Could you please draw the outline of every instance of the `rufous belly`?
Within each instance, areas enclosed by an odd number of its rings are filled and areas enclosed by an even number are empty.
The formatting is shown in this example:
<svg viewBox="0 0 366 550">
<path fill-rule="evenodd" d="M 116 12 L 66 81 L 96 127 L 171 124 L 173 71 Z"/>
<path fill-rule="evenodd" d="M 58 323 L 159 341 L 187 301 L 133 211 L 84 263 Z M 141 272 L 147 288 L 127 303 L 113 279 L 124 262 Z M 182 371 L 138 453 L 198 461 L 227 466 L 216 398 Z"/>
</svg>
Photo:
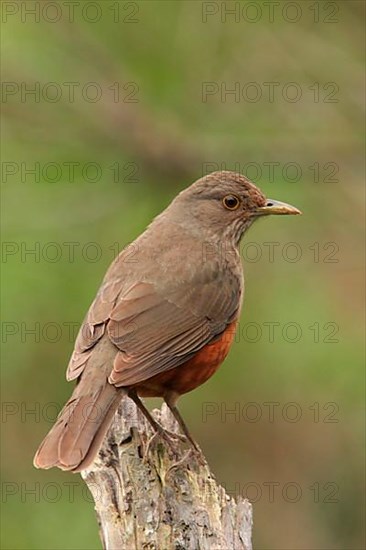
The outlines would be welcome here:
<svg viewBox="0 0 366 550">
<path fill-rule="evenodd" d="M 142 397 L 163 397 L 166 392 L 170 390 L 182 394 L 189 392 L 206 382 L 216 371 L 227 356 L 235 336 L 236 321 L 231 323 L 218 339 L 204 347 L 193 357 L 185 363 L 175 368 L 154 376 L 137 386 L 138 395 Z"/>
</svg>

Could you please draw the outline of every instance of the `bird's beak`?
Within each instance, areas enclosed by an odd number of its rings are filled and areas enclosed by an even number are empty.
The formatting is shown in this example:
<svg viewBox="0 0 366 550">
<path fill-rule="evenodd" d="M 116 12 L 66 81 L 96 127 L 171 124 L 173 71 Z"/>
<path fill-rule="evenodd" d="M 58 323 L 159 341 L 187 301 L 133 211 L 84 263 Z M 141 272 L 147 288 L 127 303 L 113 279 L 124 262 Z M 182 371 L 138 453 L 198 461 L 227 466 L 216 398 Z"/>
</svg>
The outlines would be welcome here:
<svg viewBox="0 0 366 550">
<path fill-rule="evenodd" d="M 255 211 L 255 215 L 269 215 L 273 214 L 280 215 L 295 215 L 303 213 L 293 206 L 282 202 L 270 199 L 267 199 L 265 206 L 257 208 Z"/>
</svg>

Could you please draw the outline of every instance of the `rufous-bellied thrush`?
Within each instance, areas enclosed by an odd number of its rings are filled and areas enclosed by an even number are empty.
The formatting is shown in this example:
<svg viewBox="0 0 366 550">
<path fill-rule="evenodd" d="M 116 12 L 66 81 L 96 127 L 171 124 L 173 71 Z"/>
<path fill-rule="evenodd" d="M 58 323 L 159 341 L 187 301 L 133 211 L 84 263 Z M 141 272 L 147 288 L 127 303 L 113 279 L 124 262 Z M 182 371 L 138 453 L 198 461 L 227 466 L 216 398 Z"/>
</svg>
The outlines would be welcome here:
<svg viewBox="0 0 366 550">
<path fill-rule="evenodd" d="M 267 199 L 255 185 L 238 173 L 223 171 L 205 176 L 180 193 L 133 243 L 133 262 L 129 261 L 131 248 L 122 251 L 109 268 L 79 332 L 67 371 L 67 378 L 78 382 L 71 397 L 59 415 L 58 419 L 38 449 L 34 461 L 36 468 L 47 468 L 56 466 L 64 470 L 79 471 L 90 465 L 99 449 L 122 397 L 127 395 L 132 398 L 157 431 L 163 434 L 163 430 L 140 401 L 140 397 L 163 397 L 187 438 L 195 445 L 176 406 L 179 396 L 194 389 L 209 379 L 224 360 L 231 346 L 242 305 L 244 285 L 242 268 L 238 248 L 242 236 L 255 220 L 270 214 L 300 214 L 299 210 L 287 204 Z"/>
</svg>

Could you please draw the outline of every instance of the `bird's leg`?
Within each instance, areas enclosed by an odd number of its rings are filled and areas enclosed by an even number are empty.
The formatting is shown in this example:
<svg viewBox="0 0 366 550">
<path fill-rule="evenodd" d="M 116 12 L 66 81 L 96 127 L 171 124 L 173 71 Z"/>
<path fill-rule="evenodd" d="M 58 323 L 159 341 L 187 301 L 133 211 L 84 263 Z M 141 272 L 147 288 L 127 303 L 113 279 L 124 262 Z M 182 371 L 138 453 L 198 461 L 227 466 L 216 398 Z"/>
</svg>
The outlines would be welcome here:
<svg viewBox="0 0 366 550">
<path fill-rule="evenodd" d="M 192 437 L 188 429 L 188 428 L 179 412 L 178 407 L 177 409 L 176 403 L 180 395 L 172 391 L 165 394 L 164 399 L 166 403 L 179 425 L 184 434 L 191 444 L 193 448 L 197 453 L 202 454 L 200 449 L 197 444 Z"/>
<path fill-rule="evenodd" d="M 142 413 L 154 429 L 155 433 L 150 439 L 148 443 L 144 454 L 144 458 L 146 458 L 152 442 L 158 434 L 168 444 L 176 455 L 176 450 L 172 441 L 172 438 L 179 439 L 183 438 L 178 434 L 173 433 L 166 430 L 156 421 L 148 410 L 144 405 L 138 396 L 135 389 L 130 389 L 128 392 L 128 396 L 132 399 L 138 408 Z"/>
<path fill-rule="evenodd" d="M 128 396 L 132 399 L 138 408 L 149 422 L 155 431 L 155 432 L 159 432 L 163 429 L 153 417 L 148 410 L 144 405 L 138 396 L 136 390 L 131 388 L 128 392 Z"/>
</svg>

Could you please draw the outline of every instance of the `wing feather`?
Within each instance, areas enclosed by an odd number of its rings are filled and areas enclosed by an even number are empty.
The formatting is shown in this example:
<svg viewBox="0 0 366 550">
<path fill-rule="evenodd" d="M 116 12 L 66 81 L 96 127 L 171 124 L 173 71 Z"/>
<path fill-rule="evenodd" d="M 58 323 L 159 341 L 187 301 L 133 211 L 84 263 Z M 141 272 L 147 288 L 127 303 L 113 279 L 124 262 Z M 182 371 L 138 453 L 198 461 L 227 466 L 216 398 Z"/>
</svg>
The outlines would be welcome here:
<svg viewBox="0 0 366 550">
<path fill-rule="evenodd" d="M 67 378 L 71 380 L 81 375 L 97 342 L 106 334 L 116 347 L 116 355 L 109 379 L 111 383 L 117 386 L 125 386 L 137 384 L 158 374 L 176 367 L 185 362 L 204 346 L 219 336 L 234 319 L 238 317 L 240 308 L 240 284 L 237 280 L 232 284 L 221 285 L 217 277 L 209 281 L 204 279 L 196 284 L 177 285 L 173 291 L 164 295 L 159 289 L 158 285 L 147 282 L 137 282 L 127 287 L 119 280 L 104 284 L 98 293 L 79 332 L 67 372 Z"/>
<path fill-rule="evenodd" d="M 113 370 L 109 378 L 110 382 L 118 386 L 126 386 L 140 383 L 158 374 L 176 367 L 185 362 L 200 349 L 221 334 L 238 313 L 238 296 L 231 293 L 225 294 L 225 288 L 204 284 L 197 292 L 197 301 L 191 294 L 187 300 L 188 294 L 182 289 L 169 296 L 163 298 L 158 294 L 153 286 L 147 283 L 139 283 L 138 297 L 131 300 L 129 295 L 116 305 L 107 328 L 110 339 L 119 349 L 114 362 Z M 135 307 L 131 304 L 135 299 Z M 149 304 L 146 308 L 141 304 Z M 145 302 L 144 294 L 148 298 Z M 216 315 L 218 309 L 220 314 Z"/>
</svg>

